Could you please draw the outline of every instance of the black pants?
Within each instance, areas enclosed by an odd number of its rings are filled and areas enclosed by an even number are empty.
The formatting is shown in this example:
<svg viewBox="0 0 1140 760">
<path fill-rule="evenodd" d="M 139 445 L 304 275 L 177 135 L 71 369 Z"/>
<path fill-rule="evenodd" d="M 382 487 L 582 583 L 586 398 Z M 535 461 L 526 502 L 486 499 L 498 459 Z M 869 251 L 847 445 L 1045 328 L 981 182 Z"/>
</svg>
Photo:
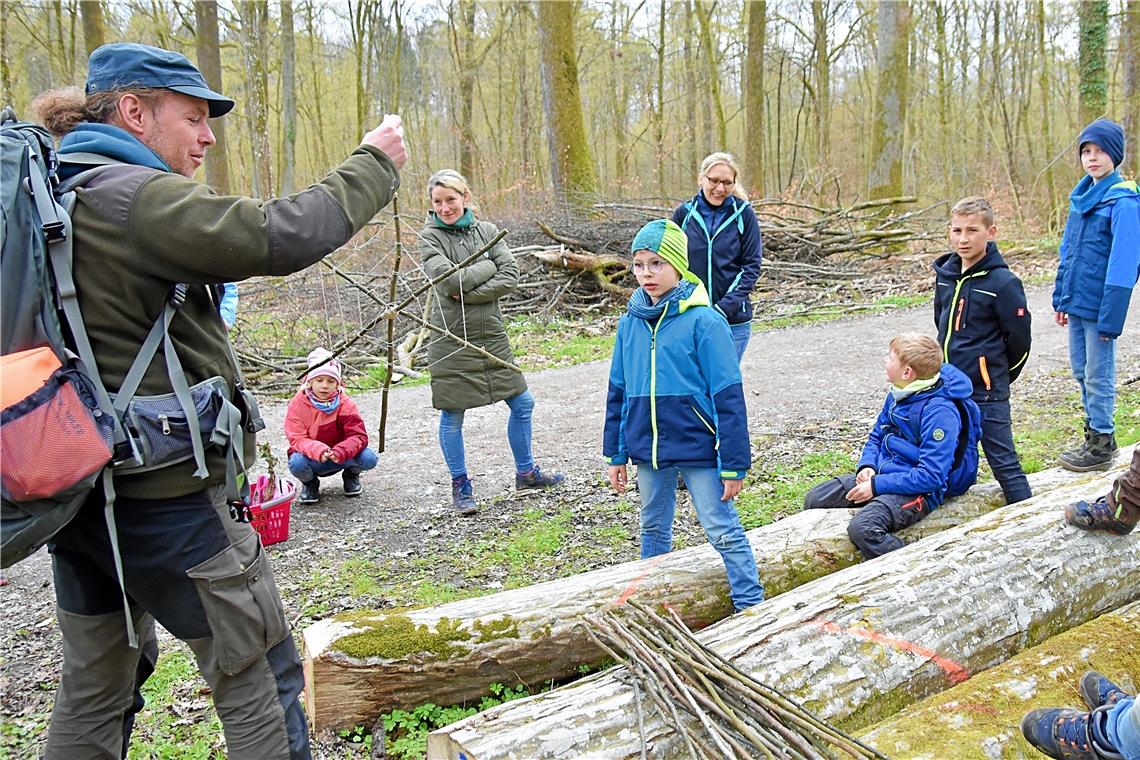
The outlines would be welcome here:
<svg viewBox="0 0 1140 760">
<path fill-rule="evenodd" d="M 140 648 L 134 649 L 127 644 L 125 616 L 104 516 L 102 488 L 98 484 L 76 518 L 50 543 L 59 622 L 64 641 L 63 670 L 45 750 L 45 758 L 123 758 L 134 716 L 143 705 L 138 688 L 153 669 L 157 651 L 154 621 L 188 644 L 208 685 L 224 729 L 229 758 L 311 758 L 306 720 L 299 697 L 303 687 L 302 665 L 286 621 L 267 556 L 251 526 L 232 521 L 219 486 L 182 497 L 161 500 L 117 498 L 114 508 L 126 589 Z"/>
<path fill-rule="evenodd" d="M 855 486 L 855 475 L 845 475 L 822 482 L 815 486 L 805 495 L 804 509 L 829 508 L 858 508 L 858 512 L 848 525 L 849 538 L 865 559 L 870 559 L 895 550 L 904 546 L 904 542 L 892 534 L 896 531 L 916 523 L 931 513 L 928 497 L 917 495 L 882 494 L 861 505 L 846 499 L 846 493 Z"/>
<path fill-rule="evenodd" d="M 982 433 L 981 444 L 994 477 L 1001 487 L 1007 503 L 1011 504 L 1030 498 L 1032 493 L 1015 448 L 1011 425 L 1011 416 L 1009 400 L 981 402 L 977 403 L 982 415 Z"/>
</svg>

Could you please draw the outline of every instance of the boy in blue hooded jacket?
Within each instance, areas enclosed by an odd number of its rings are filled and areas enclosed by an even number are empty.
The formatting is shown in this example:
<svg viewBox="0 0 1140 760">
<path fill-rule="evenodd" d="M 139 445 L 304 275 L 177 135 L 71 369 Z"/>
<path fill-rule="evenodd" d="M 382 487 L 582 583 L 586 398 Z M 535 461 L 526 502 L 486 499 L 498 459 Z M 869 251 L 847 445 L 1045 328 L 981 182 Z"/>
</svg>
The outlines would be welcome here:
<svg viewBox="0 0 1140 760">
<path fill-rule="evenodd" d="M 1117 446 L 1114 434 L 1115 376 L 1115 344 L 1123 329 L 1132 291 L 1140 274 L 1140 191 L 1135 181 L 1124 181 L 1116 169 L 1124 159 L 1125 134 L 1121 126 L 1104 118 L 1095 120 L 1083 129 L 1078 140 L 1081 164 L 1086 173 L 1070 194 L 1070 209 L 1060 248 L 1060 258 L 1052 300 L 1056 324 L 1068 328 L 1070 361 L 1073 373 L 1079 385 L 1085 417 L 1085 441 L 1081 446 L 1060 455 L 1060 465 L 1075 472 L 1109 468 Z"/>
<path fill-rule="evenodd" d="M 686 236 L 674 222 L 662 219 L 643 226 L 632 243 L 633 270 L 640 286 L 630 299 L 628 311 L 619 322 L 611 365 L 603 442 L 610 483 L 619 494 L 626 490 L 628 462 L 638 464 L 638 486 L 641 498 L 641 555 L 643 559 L 670 552 L 678 473 L 684 478 L 700 523 L 725 564 L 732 600 L 737 611 L 759 604 L 764 599 L 754 556 L 733 503 L 751 463 L 745 402 L 730 330 L 724 316 L 711 308 L 706 288 L 688 269 Z"/>
<path fill-rule="evenodd" d="M 923 519 L 943 502 L 963 423 L 955 399 L 969 399 L 974 389 L 971 380 L 953 365 L 942 363 L 942 350 L 930 336 L 914 333 L 897 335 L 891 342 L 885 371 L 892 386 L 863 450 L 855 474 L 843 475 L 818 484 L 805 495 L 804 508 L 860 508 L 848 527 L 848 536 L 866 560 L 901 548 L 905 543 L 892 533 Z"/>
</svg>

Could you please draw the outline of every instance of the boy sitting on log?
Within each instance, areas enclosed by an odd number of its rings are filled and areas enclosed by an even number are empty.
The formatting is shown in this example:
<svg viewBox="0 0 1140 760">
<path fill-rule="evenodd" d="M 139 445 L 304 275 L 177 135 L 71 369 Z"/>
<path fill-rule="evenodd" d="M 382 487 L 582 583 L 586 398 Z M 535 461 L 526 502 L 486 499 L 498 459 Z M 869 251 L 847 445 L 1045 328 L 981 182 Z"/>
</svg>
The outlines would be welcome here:
<svg viewBox="0 0 1140 760">
<path fill-rule="evenodd" d="M 863 450 L 855 473 L 832 478 L 813 487 L 805 496 L 804 508 L 860 508 L 848 527 L 848 535 L 866 560 L 903 547 L 903 541 L 891 534 L 923 519 L 945 499 L 959 444 L 959 435 L 965 422 L 958 407 L 969 402 L 973 389 L 970 379 L 953 365 L 941 363 L 942 353 L 937 343 L 927 335 L 908 333 L 897 336 L 891 341 L 885 369 L 891 388 Z M 976 440 L 973 466 L 976 477 Z"/>
</svg>

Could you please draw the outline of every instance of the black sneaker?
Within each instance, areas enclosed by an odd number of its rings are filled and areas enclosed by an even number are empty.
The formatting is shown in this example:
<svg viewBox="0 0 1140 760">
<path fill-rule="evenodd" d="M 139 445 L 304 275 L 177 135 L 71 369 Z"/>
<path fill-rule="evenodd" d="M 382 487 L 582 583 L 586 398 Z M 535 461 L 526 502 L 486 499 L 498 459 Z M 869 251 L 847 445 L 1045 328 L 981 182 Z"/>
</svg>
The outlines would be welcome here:
<svg viewBox="0 0 1140 760">
<path fill-rule="evenodd" d="M 301 484 L 301 490 L 296 499 L 299 504 L 313 504 L 318 503 L 320 499 L 319 486 L 319 478 L 313 478 L 312 480 Z"/>
<path fill-rule="evenodd" d="M 1101 433 L 1092 431 L 1086 443 L 1076 449 L 1065 452 L 1060 457 L 1060 464 L 1063 468 L 1077 472 L 1084 472 L 1096 470 L 1106 470 L 1110 468 L 1113 460 L 1113 456 L 1117 448 L 1114 433 Z"/>
<path fill-rule="evenodd" d="M 468 476 L 464 475 L 457 478 L 452 479 L 452 493 L 453 505 L 458 512 L 462 515 L 472 515 L 478 512 L 478 508 L 473 496 L 473 489 L 472 482 Z"/>
<path fill-rule="evenodd" d="M 1111 706 L 1129 695 L 1116 684 L 1100 673 L 1095 671 L 1087 671 L 1080 680 L 1080 694 L 1091 711 L 1104 706 Z"/>
<path fill-rule="evenodd" d="M 1121 536 L 1126 535 L 1132 531 L 1135 525 L 1118 519 L 1116 512 L 1108 503 L 1105 495 L 1091 502 L 1078 501 L 1065 507 L 1065 518 L 1068 523 L 1085 530 L 1105 530 Z"/>
<path fill-rule="evenodd" d="M 527 473 L 516 473 L 516 490 L 537 489 L 551 488 L 560 484 L 565 480 L 565 476 L 561 473 L 548 474 L 541 471 L 541 470 L 536 464 L 533 469 Z"/>
<path fill-rule="evenodd" d="M 358 497 L 362 492 L 362 486 L 360 482 L 359 473 L 345 469 L 342 473 L 343 491 L 345 497 Z"/>
</svg>

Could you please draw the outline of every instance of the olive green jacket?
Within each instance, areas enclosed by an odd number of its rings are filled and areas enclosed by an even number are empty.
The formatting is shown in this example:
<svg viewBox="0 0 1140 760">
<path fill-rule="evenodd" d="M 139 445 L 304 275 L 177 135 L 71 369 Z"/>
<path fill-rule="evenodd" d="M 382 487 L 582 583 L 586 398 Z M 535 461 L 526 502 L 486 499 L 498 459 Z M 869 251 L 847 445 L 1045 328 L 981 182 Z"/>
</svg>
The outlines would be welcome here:
<svg viewBox="0 0 1140 760">
<path fill-rule="evenodd" d="M 517 287 L 519 276 L 518 264 L 504 242 L 500 241 L 480 258 L 437 283 L 430 319 L 431 323 L 511 364 L 515 364 L 498 301 Z M 433 406 L 438 409 L 461 410 L 487 405 L 516 396 L 528 388 L 522 373 L 503 366 L 447 337 L 437 335 L 428 350 Z M 418 249 L 428 278 L 434 279 L 478 251 L 498 234 L 498 228 L 490 222 L 479 221 L 467 228 L 449 227 L 429 213 Z"/>
<path fill-rule="evenodd" d="M 370 147 L 360 147 L 319 183 L 286 198 L 266 200 L 224 195 L 180 175 L 132 165 L 114 166 L 78 189 L 74 213 L 74 271 L 79 303 L 102 380 L 113 394 L 119 387 L 175 283 L 191 284 L 187 299 L 170 324 L 170 332 L 189 385 L 220 375 L 235 385 L 226 350 L 227 336 L 208 284 L 239 281 L 257 275 L 284 275 L 306 268 L 345 243 L 390 200 L 399 182 L 398 172 L 386 154 Z M 207 449 L 208 479 L 194 479 L 192 461 L 149 472 L 115 476 L 116 491 L 135 498 L 170 498 L 192 493 L 224 480 L 224 461 L 218 448 Z M 171 392 L 164 355 L 160 347 L 136 395 L 157 395 Z M 246 463 L 252 463 L 253 435 L 246 435 Z"/>
</svg>

